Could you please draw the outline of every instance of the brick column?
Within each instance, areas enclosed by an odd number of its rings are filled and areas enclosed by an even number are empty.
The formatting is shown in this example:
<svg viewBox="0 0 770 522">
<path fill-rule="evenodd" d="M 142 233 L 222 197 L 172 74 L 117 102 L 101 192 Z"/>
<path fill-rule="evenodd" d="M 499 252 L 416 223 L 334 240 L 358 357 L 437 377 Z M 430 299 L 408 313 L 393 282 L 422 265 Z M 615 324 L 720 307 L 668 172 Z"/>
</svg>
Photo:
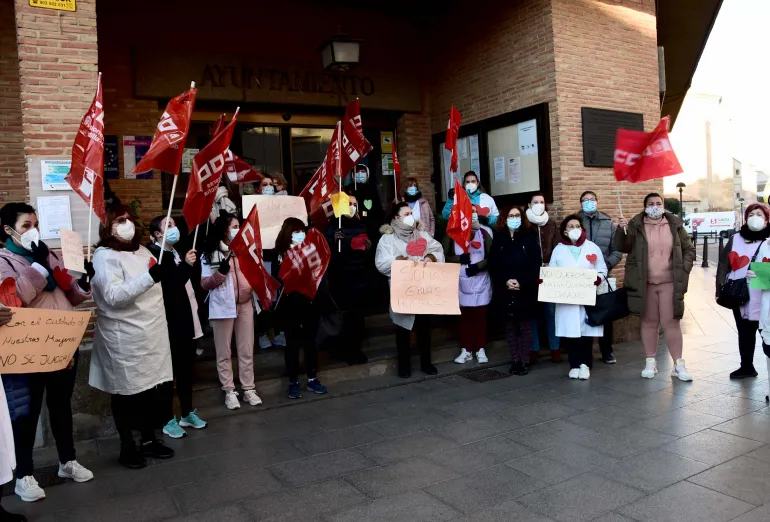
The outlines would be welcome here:
<svg viewBox="0 0 770 522">
<path fill-rule="evenodd" d="M 434 209 L 436 200 L 434 187 L 431 182 L 432 162 L 431 152 L 432 148 L 430 128 L 430 115 L 426 113 L 419 114 L 405 114 L 397 121 L 397 150 L 402 169 L 402 181 L 411 176 L 417 178 L 419 185 L 424 197 L 429 201 Z M 403 186 L 399 189 L 403 192 Z"/>
<path fill-rule="evenodd" d="M 22 133 L 22 113 L 21 109 L 16 28 L 13 0 L 0 0 L 0 201 L 24 201 L 28 199 L 28 192 Z"/>
</svg>

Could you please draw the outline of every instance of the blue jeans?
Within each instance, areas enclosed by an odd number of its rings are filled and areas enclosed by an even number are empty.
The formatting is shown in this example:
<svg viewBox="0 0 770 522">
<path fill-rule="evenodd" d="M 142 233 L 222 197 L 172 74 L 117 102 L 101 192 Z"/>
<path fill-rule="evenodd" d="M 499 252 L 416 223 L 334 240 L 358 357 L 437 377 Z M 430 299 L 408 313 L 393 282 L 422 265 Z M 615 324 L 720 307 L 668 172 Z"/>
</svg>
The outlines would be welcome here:
<svg viewBox="0 0 770 522">
<path fill-rule="evenodd" d="M 559 350 L 559 339 L 555 333 L 555 303 L 542 303 L 546 323 L 548 339 L 551 350 Z M 533 318 L 532 323 L 533 333 L 531 351 L 540 351 L 540 343 L 538 325 L 538 318 Z"/>
</svg>

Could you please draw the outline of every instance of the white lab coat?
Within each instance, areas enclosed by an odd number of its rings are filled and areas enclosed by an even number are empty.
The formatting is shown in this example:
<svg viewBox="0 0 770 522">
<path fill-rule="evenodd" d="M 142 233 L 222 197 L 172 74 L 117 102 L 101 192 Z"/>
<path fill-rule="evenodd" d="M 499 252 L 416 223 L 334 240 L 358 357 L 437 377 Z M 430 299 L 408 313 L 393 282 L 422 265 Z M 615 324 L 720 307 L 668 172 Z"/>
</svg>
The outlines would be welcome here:
<svg viewBox="0 0 770 522">
<path fill-rule="evenodd" d="M 588 337 L 603 337 L 603 326 L 591 327 L 586 322 L 587 315 L 584 306 L 563 304 L 555 304 L 555 332 L 557 337 L 571 338 Z M 580 255 L 575 259 L 567 246 L 563 244 L 559 244 L 554 248 L 549 265 L 551 267 L 557 267 L 587 269 L 594 269 L 603 276 L 607 276 L 607 268 L 601 251 L 597 245 L 590 241 L 586 240 L 581 247 Z M 586 257 L 592 254 L 596 256 L 596 261 L 592 264 Z"/>
<path fill-rule="evenodd" d="M 407 243 L 396 237 L 390 225 L 384 225 L 380 230 L 383 234 L 378 244 L 376 252 L 375 263 L 376 267 L 383 275 L 387 276 L 390 284 L 391 272 L 391 265 L 397 256 L 407 256 L 406 251 Z M 427 250 L 422 257 L 408 256 L 410 259 L 420 261 L 429 254 L 433 254 L 439 263 L 445 261 L 442 244 L 434 239 L 426 231 L 420 231 L 418 234 L 428 242 Z M 415 314 L 402 314 L 393 312 L 392 308 L 389 305 L 390 316 L 395 324 L 411 331 L 413 327 L 415 319 Z"/>
<path fill-rule="evenodd" d="M 770 291 L 764 289 L 761 293 L 761 310 L 759 320 L 759 328 L 762 340 L 765 344 L 770 344 Z M 770 258 L 770 241 L 766 240 L 761 246 L 757 255 L 757 260 L 762 260 L 766 258 Z"/>
<path fill-rule="evenodd" d="M 13 479 L 14 475 L 13 471 L 16 467 L 14 440 L 13 435 L 8 406 L 2 381 L 0 379 L 0 484 L 4 484 L 9 482 Z"/>
<path fill-rule="evenodd" d="M 97 322 L 94 336 L 89 381 L 90 386 L 111 394 L 134 395 L 173 379 L 168 332 L 161 285 L 155 284 L 148 271 L 150 259 L 154 259 L 149 250 L 140 246 L 136 252 L 117 251 L 105 248 L 97 248 L 93 258 L 95 274 L 92 284 L 93 298 L 97 307 Z"/>
</svg>

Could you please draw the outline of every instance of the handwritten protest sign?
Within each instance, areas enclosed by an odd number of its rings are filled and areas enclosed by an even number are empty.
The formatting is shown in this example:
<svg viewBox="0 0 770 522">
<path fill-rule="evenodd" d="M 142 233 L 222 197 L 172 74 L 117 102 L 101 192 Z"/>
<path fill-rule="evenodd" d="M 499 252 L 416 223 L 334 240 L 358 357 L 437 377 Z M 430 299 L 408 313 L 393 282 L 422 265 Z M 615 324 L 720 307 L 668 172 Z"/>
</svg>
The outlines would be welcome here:
<svg viewBox="0 0 770 522">
<path fill-rule="evenodd" d="M 29 308 L 13 308 L 14 315 L 11 321 L 0 329 L 0 374 L 29 373 L 56 371 L 66 368 L 79 345 L 88 324 L 91 313 L 87 311 L 63 311 Z"/>
<path fill-rule="evenodd" d="M 255 204 L 259 214 L 260 230 L 263 249 L 274 249 L 276 238 L 285 219 L 289 217 L 295 217 L 301 220 L 306 224 L 308 223 L 306 206 L 303 198 L 294 196 L 256 195 L 247 195 L 242 197 L 243 217 L 246 218 Z"/>
<path fill-rule="evenodd" d="M 578 269 L 555 267 L 541 267 L 540 277 L 543 281 L 539 286 L 538 300 L 544 302 L 590 306 L 595 306 L 597 290 L 595 283 L 597 276 L 597 271 L 592 269 Z"/>
<path fill-rule="evenodd" d="M 395 313 L 437 315 L 459 315 L 459 281 L 460 265 L 455 263 L 429 263 L 397 260 L 392 263 L 391 270 L 391 307 Z"/>
<path fill-rule="evenodd" d="M 66 269 L 82 273 L 85 273 L 84 260 L 84 254 L 82 242 L 79 234 L 61 227 L 60 231 L 62 252 L 63 256 L 63 262 Z"/>
</svg>

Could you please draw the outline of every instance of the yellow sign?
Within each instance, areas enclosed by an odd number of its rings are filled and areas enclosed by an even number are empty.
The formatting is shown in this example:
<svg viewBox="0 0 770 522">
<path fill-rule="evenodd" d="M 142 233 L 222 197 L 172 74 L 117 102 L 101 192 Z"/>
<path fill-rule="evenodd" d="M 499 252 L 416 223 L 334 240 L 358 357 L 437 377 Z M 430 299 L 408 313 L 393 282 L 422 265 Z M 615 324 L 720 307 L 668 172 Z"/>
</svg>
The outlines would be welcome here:
<svg viewBox="0 0 770 522">
<path fill-rule="evenodd" d="M 393 132 L 387 131 L 381 131 L 381 152 L 384 154 L 388 154 L 392 153 L 393 147 Z"/>
<path fill-rule="evenodd" d="M 48 9 L 67 11 L 76 11 L 76 0 L 29 0 L 29 5 L 33 7 Z"/>
</svg>

